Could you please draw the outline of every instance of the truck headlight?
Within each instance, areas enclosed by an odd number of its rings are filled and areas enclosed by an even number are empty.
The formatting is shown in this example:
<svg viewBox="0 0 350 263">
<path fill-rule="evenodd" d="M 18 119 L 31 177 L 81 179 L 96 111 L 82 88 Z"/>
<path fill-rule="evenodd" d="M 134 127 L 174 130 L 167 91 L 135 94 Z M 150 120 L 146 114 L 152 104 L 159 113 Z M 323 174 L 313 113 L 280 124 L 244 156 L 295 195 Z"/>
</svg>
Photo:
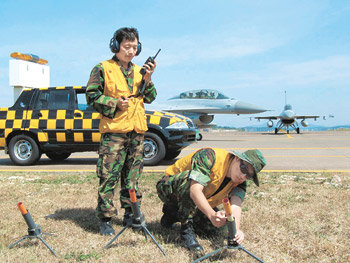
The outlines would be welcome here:
<svg viewBox="0 0 350 263">
<path fill-rule="evenodd" d="M 166 127 L 166 128 L 173 129 L 187 129 L 189 128 L 187 123 L 185 122 L 183 122 L 179 121 L 181 122 L 176 122 Z"/>
</svg>

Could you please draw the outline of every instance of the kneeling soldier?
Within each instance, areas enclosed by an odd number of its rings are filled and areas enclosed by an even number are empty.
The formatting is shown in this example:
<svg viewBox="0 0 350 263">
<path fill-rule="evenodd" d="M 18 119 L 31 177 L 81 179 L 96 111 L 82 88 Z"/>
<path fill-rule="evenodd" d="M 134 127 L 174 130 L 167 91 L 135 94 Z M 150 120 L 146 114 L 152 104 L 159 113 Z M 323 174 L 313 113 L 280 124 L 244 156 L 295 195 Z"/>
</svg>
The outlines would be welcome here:
<svg viewBox="0 0 350 263">
<path fill-rule="evenodd" d="M 259 150 L 248 150 L 242 153 L 235 151 L 230 152 L 223 149 L 213 148 L 203 148 L 178 160 L 172 165 L 166 169 L 165 175 L 157 184 L 157 190 L 159 198 L 163 201 L 163 215 L 161 219 L 161 225 L 169 229 L 175 222 L 181 222 L 181 240 L 184 246 L 190 250 L 197 251 L 203 250 L 202 246 L 198 243 L 194 230 L 194 226 L 198 230 L 202 230 L 209 227 L 211 232 L 213 227 L 220 228 L 226 224 L 225 211 L 219 211 L 215 207 L 222 203 L 222 199 L 228 196 L 231 203 L 234 218 L 235 216 L 237 232 L 235 239 L 236 243 L 241 243 L 244 238 L 244 234 L 240 229 L 241 209 L 241 205 L 244 199 L 246 190 L 246 180 L 253 180 L 256 185 L 259 186 L 257 174 L 266 164 L 265 158 Z"/>
</svg>

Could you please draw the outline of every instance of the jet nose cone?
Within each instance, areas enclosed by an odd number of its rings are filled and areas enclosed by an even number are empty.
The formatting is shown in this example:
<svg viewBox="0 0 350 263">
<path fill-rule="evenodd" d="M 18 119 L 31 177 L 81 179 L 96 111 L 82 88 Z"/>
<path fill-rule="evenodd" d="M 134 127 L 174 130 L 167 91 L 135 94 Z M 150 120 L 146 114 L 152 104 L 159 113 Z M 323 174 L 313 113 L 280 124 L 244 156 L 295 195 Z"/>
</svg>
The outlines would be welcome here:
<svg viewBox="0 0 350 263">
<path fill-rule="evenodd" d="M 284 119 L 293 119 L 295 114 L 293 114 L 295 113 L 289 110 L 287 110 L 283 112 L 280 114 Z"/>
<path fill-rule="evenodd" d="M 267 111 L 267 110 L 258 106 L 248 103 L 241 101 L 237 101 L 234 107 L 235 111 L 238 114 L 246 114 L 259 113 Z"/>
</svg>

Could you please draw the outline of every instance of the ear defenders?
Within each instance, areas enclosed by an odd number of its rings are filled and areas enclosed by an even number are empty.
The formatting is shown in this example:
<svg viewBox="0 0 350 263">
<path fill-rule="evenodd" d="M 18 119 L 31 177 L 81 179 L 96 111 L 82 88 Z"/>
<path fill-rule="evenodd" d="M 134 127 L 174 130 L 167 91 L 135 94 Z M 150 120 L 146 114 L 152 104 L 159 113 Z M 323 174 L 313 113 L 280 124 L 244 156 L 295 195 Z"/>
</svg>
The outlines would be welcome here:
<svg viewBox="0 0 350 263">
<path fill-rule="evenodd" d="M 120 50 L 120 45 L 118 41 L 116 40 L 116 36 L 118 32 L 119 31 L 116 31 L 110 41 L 110 50 L 114 53 L 118 53 Z M 142 49 L 142 44 L 139 42 L 138 41 L 137 51 L 135 55 L 138 56 L 140 53 Z"/>
</svg>

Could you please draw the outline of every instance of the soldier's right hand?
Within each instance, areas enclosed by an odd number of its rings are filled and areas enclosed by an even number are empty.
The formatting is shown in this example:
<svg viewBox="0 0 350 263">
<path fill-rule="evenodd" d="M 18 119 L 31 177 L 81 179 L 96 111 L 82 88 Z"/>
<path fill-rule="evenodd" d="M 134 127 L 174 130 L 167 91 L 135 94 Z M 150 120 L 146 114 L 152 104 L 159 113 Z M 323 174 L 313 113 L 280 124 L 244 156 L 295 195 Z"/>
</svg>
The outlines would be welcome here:
<svg viewBox="0 0 350 263">
<path fill-rule="evenodd" d="M 214 226 L 218 228 L 224 226 L 226 223 L 226 219 L 224 211 L 220 211 L 213 213 L 209 218 L 209 219 Z"/>
<path fill-rule="evenodd" d="M 117 105 L 120 110 L 125 111 L 129 106 L 129 98 L 126 98 L 122 96 L 118 101 Z"/>
</svg>

